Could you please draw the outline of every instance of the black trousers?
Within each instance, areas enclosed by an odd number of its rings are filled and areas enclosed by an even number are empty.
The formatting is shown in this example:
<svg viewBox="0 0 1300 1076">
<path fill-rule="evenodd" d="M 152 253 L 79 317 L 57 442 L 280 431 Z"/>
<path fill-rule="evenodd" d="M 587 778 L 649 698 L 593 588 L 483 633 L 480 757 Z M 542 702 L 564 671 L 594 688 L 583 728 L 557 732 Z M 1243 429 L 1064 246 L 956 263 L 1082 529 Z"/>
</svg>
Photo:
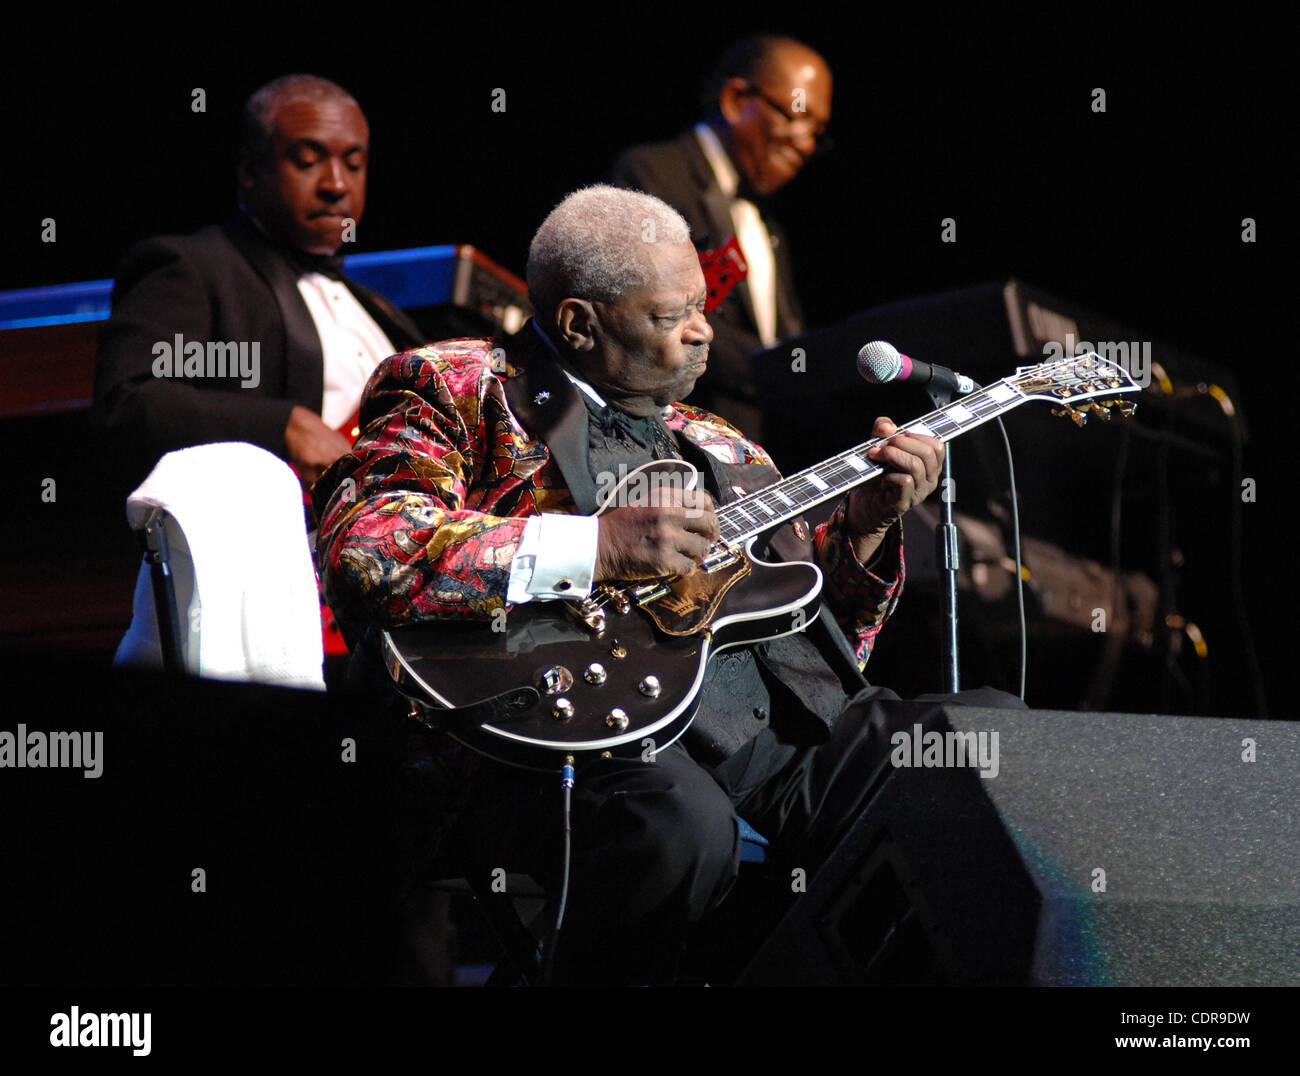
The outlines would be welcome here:
<svg viewBox="0 0 1300 1076">
<path fill-rule="evenodd" d="M 1022 708 L 1021 700 L 989 688 L 904 702 L 887 689 L 872 688 L 857 697 L 841 716 L 826 742 L 810 745 L 789 742 L 775 727 L 766 729 L 720 765 L 708 767 L 696 762 L 678 743 L 659 753 L 652 763 L 634 759 L 596 759 L 579 768 L 573 797 L 571 878 L 555 981 L 577 984 L 660 983 L 669 977 L 683 933 L 725 897 L 738 876 L 741 846 L 738 814 L 770 840 L 772 857 L 813 873 L 853 823 L 889 772 L 892 733 L 936 720 L 943 703 Z M 559 779 L 503 766 L 487 765 L 473 786 L 452 834 L 451 854 L 471 870 L 526 873 L 554 893 L 559 883 L 562 848 L 562 812 Z"/>
</svg>

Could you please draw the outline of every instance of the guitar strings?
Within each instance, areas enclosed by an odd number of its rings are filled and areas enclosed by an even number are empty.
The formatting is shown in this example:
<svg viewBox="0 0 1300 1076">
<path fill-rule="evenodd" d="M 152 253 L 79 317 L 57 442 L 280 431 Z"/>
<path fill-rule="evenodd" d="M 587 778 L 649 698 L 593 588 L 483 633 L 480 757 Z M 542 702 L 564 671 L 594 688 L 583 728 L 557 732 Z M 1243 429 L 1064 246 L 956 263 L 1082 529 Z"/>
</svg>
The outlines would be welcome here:
<svg viewBox="0 0 1300 1076">
<path fill-rule="evenodd" d="M 872 438 L 828 460 L 820 462 L 719 510 L 724 541 L 738 544 L 808 509 L 842 494 L 882 472 L 883 468 L 866 463 L 864 452 L 888 439 Z M 1058 388 L 1077 388 L 1081 383 L 1092 396 L 1097 394 L 1088 381 L 1102 381 L 1110 389 L 1121 389 L 1120 377 L 1135 389 L 1132 379 L 1112 362 L 1090 354 L 1063 362 L 1031 366 L 899 427 L 902 433 L 922 426 L 945 441 L 995 418 L 1031 399 L 1019 388 L 1048 375 Z M 748 514 L 748 505 L 768 511 L 770 518 L 762 521 Z M 772 509 L 764 498 L 786 501 L 787 509 Z M 1013 393 L 1000 400 L 995 394 L 1000 387 Z M 954 417 L 964 412 L 970 413 L 969 421 Z M 853 464 L 855 459 L 866 465 L 861 471 Z"/>
</svg>

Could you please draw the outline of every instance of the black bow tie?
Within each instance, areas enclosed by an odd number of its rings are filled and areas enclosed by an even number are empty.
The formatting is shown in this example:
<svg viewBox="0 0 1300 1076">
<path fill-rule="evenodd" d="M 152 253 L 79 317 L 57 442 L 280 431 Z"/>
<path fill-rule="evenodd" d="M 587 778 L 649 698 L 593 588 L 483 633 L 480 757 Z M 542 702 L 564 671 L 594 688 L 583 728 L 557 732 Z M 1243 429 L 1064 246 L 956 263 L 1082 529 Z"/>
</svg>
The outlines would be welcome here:
<svg viewBox="0 0 1300 1076">
<path fill-rule="evenodd" d="M 584 393 L 580 393 L 591 416 L 602 433 L 606 438 L 633 442 L 650 451 L 658 458 L 670 458 L 678 455 L 672 434 L 658 415 L 638 417 L 611 406 L 602 407 Z"/>
<path fill-rule="evenodd" d="M 263 237 L 287 262 L 301 274 L 313 272 L 321 274 L 335 280 L 343 280 L 343 256 L 339 254 L 327 255 L 317 255 L 302 251 L 269 232 L 254 216 L 241 206 L 240 211 L 247 224 Z"/>
<path fill-rule="evenodd" d="M 583 399 L 589 412 L 605 436 L 622 440 L 632 440 L 646 448 L 651 447 L 655 442 L 654 417 L 639 418 L 613 407 L 600 405 L 583 393 Z"/>
<path fill-rule="evenodd" d="M 340 281 L 344 279 L 342 269 L 344 260 L 342 255 L 316 255 L 285 247 L 284 252 L 289 261 L 302 273 L 315 272 L 334 280 Z"/>
</svg>

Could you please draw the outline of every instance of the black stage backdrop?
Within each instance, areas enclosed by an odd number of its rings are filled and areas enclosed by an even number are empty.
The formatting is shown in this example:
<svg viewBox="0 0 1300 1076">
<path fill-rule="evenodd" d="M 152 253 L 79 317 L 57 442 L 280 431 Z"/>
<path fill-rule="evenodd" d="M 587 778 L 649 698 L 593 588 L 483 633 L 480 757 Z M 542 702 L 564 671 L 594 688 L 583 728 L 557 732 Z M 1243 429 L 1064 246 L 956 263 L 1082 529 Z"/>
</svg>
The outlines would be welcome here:
<svg viewBox="0 0 1300 1076">
<path fill-rule="evenodd" d="M 308 71 L 335 79 L 357 96 L 372 124 L 369 200 L 357 251 L 468 242 L 522 275 L 528 239 L 544 215 L 567 191 L 600 178 L 621 147 L 671 136 L 692 121 L 702 74 L 728 39 L 761 29 L 800 36 L 824 53 L 835 71 L 834 148 L 779 196 L 811 325 L 825 325 L 871 305 L 1013 275 L 1234 371 L 1251 430 L 1243 474 L 1256 480 L 1257 502 L 1245 506 L 1245 586 L 1266 678 L 1277 649 L 1273 633 L 1295 590 L 1296 572 L 1284 531 L 1292 489 L 1284 440 L 1292 411 L 1284 283 L 1291 284 L 1296 213 L 1282 197 L 1296 112 L 1294 87 L 1281 78 L 1280 34 L 1241 19 L 1217 26 L 1141 25 L 1090 8 L 1088 18 L 963 15 L 958 23 L 939 13 L 905 22 L 892 16 L 710 17 L 698 10 L 664 8 L 615 15 L 598 8 L 524 17 L 504 8 L 438 9 L 406 18 L 351 18 L 299 31 L 209 13 L 169 27 L 35 30 L 3 75 L 8 150 L 3 182 L 7 234 L 0 289 L 109 277 L 126 245 L 151 234 L 187 232 L 224 217 L 233 205 L 232 161 L 239 106 L 251 89 L 285 72 Z M 1220 712 L 1256 714 L 1255 692 L 1246 684 L 1215 699 Z M 1290 717 L 1281 677 L 1268 683 L 1275 713 Z M 41 219 L 56 219 L 58 243 L 41 243 Z M 957 243 L 939 241 L 945 217 L 957 220 Z M 1206 527 L 1226 527 L 1221 506 L 1207 506 Z M 1241 241 L 1246 217 L 1256 221 L 1258 242 Z M 1105 113 L 1092 110 L 1096 88 L 1105 90 Z M 192 111 L 195 88 L 206 97 L 206 112 Z"/>
<path fill-rule="evenodd" d="M 249 91 L 280 74 L 302 70 L 335 79 L 357 97 L 370 119 L 373 145 L 368 204 L 357 250 L 469 242 L 518 273 L 535 226 L 568 190 L 599 179 L 622 146 L 671 136 L 694 118 L 697 84 L 722 45 L 742 33 L 771 30 L 799 36 L 823 52 L 835 71 L 835 150 L 783 193 L 778 211 L 793 239 L 800 289 L 812 325 L 824 325 L 876 304 L 1013 275 L 1233 370 L 1252 432 L 1243 472 L 1257 481 L 1257 502 L 1246 506 L 1244 584 L 1274 716 L 1294 719 L 1281 650 L 1297 587 L 1290 527 L 1293 346 L 1288 333 L 1294 272 L 1294 27 L 1265 27 L 1236 7 L 1214 25 L 1173 21 L 1141 26 L 1092 4 L 1074 14 L 963 14 L 959 23 L 928 7 L 909 20 L 873 13 L 822 17 L 818 5 L 789 5 L 772 21 L 666 6 L 559 7 L 524 18 L 513 5 L 427 5 L 410 15 L 385 7 L 293 9 L 287 21 L 270 23 L 268 10 L 173 6 L 145 31 L 121 8 L 114 23 L 94 28 L 70 12 L 43 8 L 38 26 L 8 25 L 1 81 L 5 164 L 0 174 L 5 230 L 0 289 L 111 277 L 125 246 L 150 234 L 191 232 L 231 211 L 237 110 Z M 249 1003 L 244 994 L 176 996 L 157 1034 L 208 1051 L 261 1030 L 298 1054 L 364 1040 L 367 1050 L 400 1041 L 402 1025 L 420 1029 L 414 1047 L 438 1057 L 436 1043 L 462 1037 L 421 998 L 396 998 L 358 1010 L 350 993 L 331 1000 L 275 993 Z M 1012 1055 L 1038 1025 L 1071 1029 L 1067 1049 L 1109 1052 L 1119 1009 L 1154 1011 L 1168 999 L 1045 993 L 961 997 L 963 1030 L 989 1027 Z M 6 1051 L 45 1046 L 51 1012 L 166 1008 L 164 997 L 49 990 L 22 998 L 11 991 Z M 97 908 L 88 923 L 102 949 L 114 915 L 138 927 L 137 883 L 106 903 L 102 892 L 129 876 L 110 850 L 90 848 L 92 859 L 67 902 Z M 927 998 L 901 1026 L 898 1002 L 887 1019 L 917 1050 L 934 1048 Z M 21 931 L 35 885 L 20 852 L 7 922 Z M 8 727 L 50 706 L 7 690 Z M 1255 715 L 1253 686 L 1242 682 L 1218 712 Z M 65 725 L 101 727 L 82 690 Z M 74 953 L 83 913 L 68 910 L 59 953 Z M 75 875 L 85 847 L 41 853 Z M 231 788 L 242 826 L 259 809 Z M 940 243 L 942 218 L 958 220 L 958 243 Z M 57 244 L 39 241 L 44 217 L 57 219 Z M 71 558 L 97 534 L 66 534 Z M 286 1027 L 256 1023 L 265 1011 L 293 1018 Z M 1240 241 L 1245 217 L 1257 221 L 1258 242 Z M 1205 527 L 1224 528 L 1221 510 L 1207 505 Z M 236 927 L 196 939 L 214 950 Z M 288 867 L 329 842 L 318 834 Z M 190 110 L 195 88 L 206 92 L 206 113 Z M 1105 89 L 1106 112 L 1092 112 L 1093 89 Z M 506 90 L 506 112 L 491 110 L 496 89 Z M 29 982 L 34 964 L 19 962 L 16 982 Z M 188 866 L 192 841 L 175 839 Z M 5 445 L 29 457 L 39 445 Z"/>
</svg>

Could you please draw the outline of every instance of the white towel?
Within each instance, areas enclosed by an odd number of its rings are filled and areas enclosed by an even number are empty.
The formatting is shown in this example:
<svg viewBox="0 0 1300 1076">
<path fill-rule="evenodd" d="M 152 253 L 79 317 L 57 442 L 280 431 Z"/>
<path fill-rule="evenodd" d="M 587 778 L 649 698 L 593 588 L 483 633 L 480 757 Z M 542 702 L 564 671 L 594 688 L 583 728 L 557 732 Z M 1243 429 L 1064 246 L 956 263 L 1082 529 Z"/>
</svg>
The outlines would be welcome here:
<svg viewBox="0 0 1300 1076">
<path fill-rule="evenodd" d="M 322 641 L 318 590 L 310 555 L 298 479 L 283 461 L 255 445 L 234 442 L 203 445 L 167 453 L 127 501 L 127 517 L 133 529 L 140 529 L 155 509 L 164 509 L 183 530 L 193 568 L 196 600 L 180 611 L 181 631 L 199 642 L 196 674 L 209 678 L 250 681 L 324 690 Z M 138 628 L 134 622 L 117 660 L 130 660 L 128 641 Z M 145 612 L 137 589 L 137 622 Z M 184 545 L 171 551 L 172 559 L 185 556 Z M 143 566 L 142 587 L 150 570 Z M 183 579 L 183 566 L 176 567 L 177 577 Z"/>
</svg>

